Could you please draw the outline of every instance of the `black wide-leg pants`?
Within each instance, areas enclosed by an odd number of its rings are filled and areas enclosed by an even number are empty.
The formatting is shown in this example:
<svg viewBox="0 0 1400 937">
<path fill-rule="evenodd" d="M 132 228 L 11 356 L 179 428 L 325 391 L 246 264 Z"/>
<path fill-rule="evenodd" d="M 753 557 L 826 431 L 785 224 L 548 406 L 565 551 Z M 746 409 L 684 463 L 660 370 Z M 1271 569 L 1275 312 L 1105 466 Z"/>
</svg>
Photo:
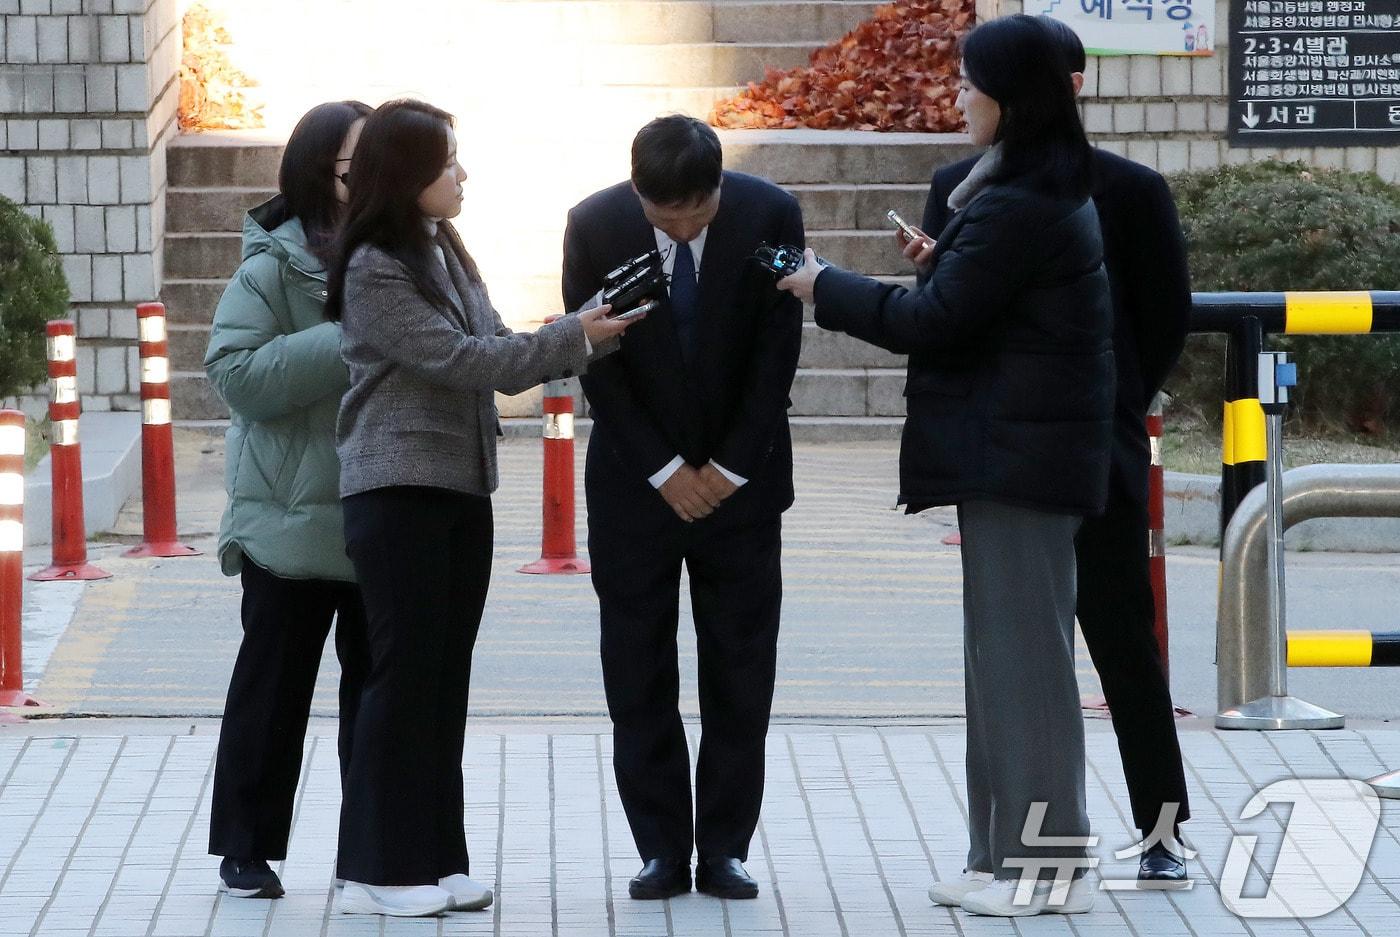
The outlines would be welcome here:
<svg viewBox="0 0 1400 937">
<path fill-rule="evenodd" d="M 244 634 L 231 678 L 221 727 L 212 792 L 209 853 L 245 859 L 285 859 L 309 713 L 324 643 L 334 620 L 336 652 L 342 669 L 339 690 L 339 752 L 342 782 L 349 762 L 360 695 L 369 665 L 364 609 L 358 587 L 346 582 L 281 578 L 244 557 L 241 614 Z"/>
<path fill-rule="evenodd" d="M 340 822 L 338 875 L 346 880 L 377 885 L 433 885 L 443 876 L 470 871 L 465 835 L 462 761 L 472 654 L 489 585 L 493 536 L 491 499 L 434 488 L 404 486 L 373 490 L 343 498 L 347 545 L 364 596 L 370 647 L 370 668 L 356 722 L 353 754 L 346 779 Z"/>
</svg>

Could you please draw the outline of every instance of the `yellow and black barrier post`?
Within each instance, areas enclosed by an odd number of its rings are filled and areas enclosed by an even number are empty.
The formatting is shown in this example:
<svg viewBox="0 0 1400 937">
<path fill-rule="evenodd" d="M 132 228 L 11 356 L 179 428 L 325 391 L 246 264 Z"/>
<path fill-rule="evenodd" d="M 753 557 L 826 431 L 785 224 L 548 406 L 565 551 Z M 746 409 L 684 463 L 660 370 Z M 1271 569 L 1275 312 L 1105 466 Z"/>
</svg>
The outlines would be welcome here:
<svg viewBox="0 0 1400 937">
<path fill-rule="evenodd" d="M 1400 332 L 1400 291 L 1344 292 L 1298 292 L 1227 292 L 1194 294 L 1191 321 L 1192 333 L 1225 333 L 1228 337 L 1223 431 L 1220 527 L 1222 542 L 1227 525 L 1246 494 L 1264 481 L 1267 453 L 1265 416 L 1258 395 L 1258 357 L 1269 334 L 1334 335 Z"/>
<path fill-rule="evenodd" d="M 1400 632 L 1376 632 L 1349 630 L 1308 630 L 1304 631 L 1289 631 L 1287 635 L 1287 663 L 1289 667 L 1400 667 Z"/>
</svg>

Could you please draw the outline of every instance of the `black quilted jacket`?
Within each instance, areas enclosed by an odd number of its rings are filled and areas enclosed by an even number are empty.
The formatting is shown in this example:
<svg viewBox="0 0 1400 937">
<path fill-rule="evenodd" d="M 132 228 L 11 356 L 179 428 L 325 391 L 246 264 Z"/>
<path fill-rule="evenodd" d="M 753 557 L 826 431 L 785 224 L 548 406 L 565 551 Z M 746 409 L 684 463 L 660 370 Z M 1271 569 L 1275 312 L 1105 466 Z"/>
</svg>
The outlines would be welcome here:
<svg viewBox="0 0 1400 937">
<path fill-rule="evenodd" d="M 900 501 L 911 513 L 935 505 L 987 499 L 1071 514 L 1100 514 L 1106 502 L 1115 387 L 1110 298 L 1098 220 L 1092 202 L 1057 198 L 1011 184 L 996 184 L 982 189 L 939 235 L 932 274 L 913 291 L 830 267 L 815 282 L 816 322 L 908 357 L 907 411 L 900 456 Z"/>
</svg>

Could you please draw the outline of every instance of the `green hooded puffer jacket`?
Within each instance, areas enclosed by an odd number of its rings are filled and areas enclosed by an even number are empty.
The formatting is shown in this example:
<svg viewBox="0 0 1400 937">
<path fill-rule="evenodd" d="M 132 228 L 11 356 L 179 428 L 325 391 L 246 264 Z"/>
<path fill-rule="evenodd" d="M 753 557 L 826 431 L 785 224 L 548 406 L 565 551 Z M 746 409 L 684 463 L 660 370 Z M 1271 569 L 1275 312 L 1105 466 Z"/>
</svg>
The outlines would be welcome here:
<svg viewBox="0 0 1400 937">
<path fill-rule="evenodd" d="M 354 581 L 354 571 L 345 553 L 341 503 L 338 495 L 339 465 L 335 444 L 335 424 L 341 397 L 349 387 L 348 372 L 340 356 L 340 325 L 325 318 L 326 274 L 323 263 L 309 250 L 300 220 L 288 217 L 283 199 L 279 196 L 249 212 L 244 222 L 242 262 L 218 304 L 204 363 L 210 381 L 233 413 L 226 439 L 226 486 L 229 501 L 222 519 L 218 552 L 224 574 L 238 575 L 245 557 L 282 578 Z"/>
</svg>

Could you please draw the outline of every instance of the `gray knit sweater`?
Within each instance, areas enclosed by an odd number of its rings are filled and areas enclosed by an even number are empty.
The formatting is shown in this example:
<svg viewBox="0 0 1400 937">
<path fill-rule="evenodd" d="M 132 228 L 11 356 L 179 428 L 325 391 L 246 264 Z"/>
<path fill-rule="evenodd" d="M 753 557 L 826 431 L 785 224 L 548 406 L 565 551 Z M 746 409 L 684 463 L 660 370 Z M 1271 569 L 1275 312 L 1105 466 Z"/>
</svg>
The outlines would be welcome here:
<svg viewBox="0 0 1400 937">
<path fill-rule="evenodd" d="M 340 492 L 342 497 L 378 488 L 403 485 L 438 487 L 475 495 L 489 495 L 498 485 L 496 452 L 497 420 L 494 391 L 516 394 L 554 377 L 567 377 L 585 369 L 586 357 L 582 322 L 568 315 L 531 333 L 512 333 L 492 306 L 483 285 L 471 282 L 449 246 L 445 251 L 446 266 L 430 265 L 443 291 L 453 300 L 447 307 L 430 302 L 415 285 L 406 266 L 379 248 L 362 244 L 351 257 L 346 276 L 341 353 L 349 369 L 351 386 L 342 399 L 337 424 L 337 448 L 341 465 Z"/>
</svg>

